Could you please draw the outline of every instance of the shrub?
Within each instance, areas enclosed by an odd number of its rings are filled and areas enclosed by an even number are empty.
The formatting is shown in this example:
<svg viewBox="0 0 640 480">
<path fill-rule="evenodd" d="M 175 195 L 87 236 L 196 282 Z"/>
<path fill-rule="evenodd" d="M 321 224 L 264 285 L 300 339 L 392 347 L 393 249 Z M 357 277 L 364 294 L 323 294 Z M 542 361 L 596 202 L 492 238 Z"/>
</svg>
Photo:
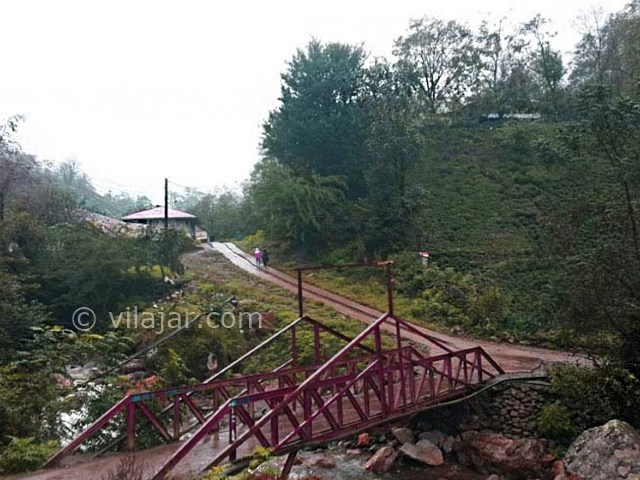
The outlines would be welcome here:
<svg viewBox="0 0 640 480">
<path fill-rule="evenodd" d="M 11 442 L 0 452 L 0 473 L 7 474 L 34 470 L 41 466 L 55 451 L 57 447 L 57 442 L 51 441 L 44 443 L 36 443 L 33 438 L 23 438 L 11 437 Z"/>
<path fill-rule="evenodd" d="M 570 440 L 575 435 L 576 430 L 572 422 L 571 415 L 568 409 L 562 405 L 552 404 L 543 408 L 537 418 L 537 425 L 540 432 L 544 437 L 562 442 Z"/>
<path fill-rule="evenodd" d="M 592 368 L 588 368 L 572 365 L 555 366 L 550 372 L 552 389 L 558 396 L 561 402 L 573 415 L 576 426 L 582 429 L 599 425 L 616 418 L 625 420 L 636 427 L 640 425 L 640 381 L 630 372 L 621 366 L 613 363 L 605 363 Z"/>
</svg>

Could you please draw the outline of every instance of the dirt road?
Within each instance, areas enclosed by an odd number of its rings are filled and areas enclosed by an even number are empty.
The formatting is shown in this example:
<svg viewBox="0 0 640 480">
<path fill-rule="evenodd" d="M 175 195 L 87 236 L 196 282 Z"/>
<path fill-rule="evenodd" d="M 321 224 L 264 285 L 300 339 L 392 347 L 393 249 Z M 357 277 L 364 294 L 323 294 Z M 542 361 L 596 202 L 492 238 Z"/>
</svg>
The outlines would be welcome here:
<svg viewBox="0 0 640 480">
<path fill-rule="evenodd" d="M 569 353 L 540 348 L 493 342 L 458 336 L 447 335 L 416 326 L 418 330 L 437 339 L 453 350 L 459 350 L 474 347 L 480 345 L 508 372 L 528 372 L 552 363 L 586 363 L 586 358 Z M 231 243 L 220 243 L 214 242 L 211 248 L 222 254 L 232 263 L 238 267 L 262 279 L 278 285 L 292 292 L 297 294 L 297 280 L 271 267 L 267 269 L 256 267 L 254 260 Z M 304 284 L 303 289 L 303 295 L 305 299 L 318 301 L 351 318 L 367 324 L 380 317 L 384 313 L 372 308 L 358 303 L 332 292 L 310 285 Z M 418 343 L 424 343 L 424 339 L 418 335 L 413 335 L 407 332 L 406 337 Z"/>
</svg>

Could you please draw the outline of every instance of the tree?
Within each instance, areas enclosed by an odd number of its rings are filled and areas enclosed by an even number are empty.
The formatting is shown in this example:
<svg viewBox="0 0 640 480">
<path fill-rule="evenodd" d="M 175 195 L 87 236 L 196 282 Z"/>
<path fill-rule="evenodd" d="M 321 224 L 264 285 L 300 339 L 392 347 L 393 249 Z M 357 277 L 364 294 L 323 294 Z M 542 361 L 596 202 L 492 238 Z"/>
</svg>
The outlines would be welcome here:
<svg viewBox="0 0 640 480">
<path fill-rule="evenodd" d="M 583 196 L 574 198 L 565 207 L 565 212 L 555 223 L 563 222 L 554 232 L 558 251 L 564 252 L 563 263 L 566 272 L 565 317 L 578 332 L 594 334 L 596 351 L 618 362 L 636 375 L 640 374 L 640 267 L 640 187 L 640 103 L 637 99 L 615 98 L 610 87 L 593 86 L 586 89 L 579 97 L 581 120 L 567 143 L 574 149 L 573 175 L 582 173 L 585 180 L 592 183 L 590 190 Z M 592 175 L 595 170 L 602 178 Z"/>
<path fill-rule="evenodd" d="M 290 168 L 270 159 L 265 159 L 255 167 L 246 193 L 258 227 L 266 231 L 270 238 L 287 242 L 294 247 L 315 248 L 326 241 L 337 229 L 345 195 L 346 186 L 342 178 L 336 176 L 324 177 L 317 175 L 304 177 L 296 175 Z"/>
<path fill-rule="evenodd" d="M 532 37 L 532 45 L 530 45 L 531 59 L 531 69 L 536 73 L 544 101 L 543 106 L 549 113 L 558 114 L 560 110 L 560 102 L 561 84 L 565 71 L 560 53 L 552 48 L 550 41 L 556 34 L 548 31 L 545 27 L 549 21 L 538 15 L 522 26 L 522 31 Z"/>
<path fill-rule="evenodd" d="M 582 37 L 576 46 L 573 59 L 570 79 L 575 89 L 591 84 L 596 84 L 612 86 L 613 51 L 611 42 L 614 42 L 611 20 L 605 19 L 602 8 L 594 8 L 589 12 L 581 15 L 580 19 L 582 31 Z"/>
<path fill-rule="evenodd" d="M 241 238 L 249 233 L 248 224 L 250 220 L 246 214 L 244 198 L 232 190 L 222 190 L 222 191 L 205 195 L 201 197 L 195 205 L 191 208 L 191 212 L 196 215 L 206 230 L 212 238 L 221 239 L 237 239 Z"/>
<path fill-rule="evenodd" d="M 501 115 L 506 113 L 529 112 L 534 110 L 533 101 L 536 94 L 536 87 L 527 52 L 528 43 L 521 29 L 510 28 L 503 18 L 495 24 L 483 22 L 478 33 L 475 37 L 474 54 L 474 75 L 476 79 L 475 92 L 470 101 L 471 107 L 482 114 L 497 113 Z"/>
<path fill-rule="evenodd" d="M 0 222 L 4 220 L 6 210 L 9 199 L 9 195 L 26 183 L 31 179 L 32 173 L 36 165 L 34 158 L 23 154 L 19 146 L 13 137 L 22 119 L 20 116 L 13 116 L 0 127 Z"/>
<path fill-rule="evenodd" d="M 637 80 L 640 76 L 640 8 L 640 1 L 634 0 L 622 11 L 604 18 L 601 10 L 594 10 L 582 18 L 582 37 L 576 48 L 571 76 L 572 82 L 576 88 L 591 84 L 600 84 L 611 88 L 613 93 L 617 95 L 631 93 L 636 87 Z"/>
<path fill-rule="evenodd" d="M 369 210 L 366 235 L 369 252 L 385 253 L 392 249 L 407 245 L 411 232 L 412 220 L 407 198 L 406 178 L 421 153 L 421 129 L 422 123 L 421 104 L 404 88 L 400 76 L 386 63 L 378 62 L 368 72 L 368 85 L 367 112 L 369 116 L 369 127 L 367 145 L 368 168 L 365 176 L 368 194 L 367 201 Z"/>
<path fill-rule="evenodd" d="M 411 22 L 408 35 L 395 41 L 394 55 L 398 58 L 397 67 L 410 87 L 419 97 L 423 98 L 429 110 L 433 113 L 443 112 L 454 109 L 469 95 L 472 82 L 471 76 L 472 68 L 472 51 L 473 37 L 469 29 L 452 20 L 447 22 L 435 18 L 425 17 Z"/>
<path fill-rule="evenodd" d="M 263 127 L 262 146 L 266 156 L 276 160 L 297 175 L 344 176 L 349 186 L 349 196 L 356 197 L 362 193 L 362 161 L 366 128 L 360 106 L 363 83 L 365 53 L 362 47 L 335 43 L 323 44 L 313 39 L 304 50 L 298 50 L 288 65 L 287 71 L 283 74 L 279 107 L 272 111 Z"/>
</svg>

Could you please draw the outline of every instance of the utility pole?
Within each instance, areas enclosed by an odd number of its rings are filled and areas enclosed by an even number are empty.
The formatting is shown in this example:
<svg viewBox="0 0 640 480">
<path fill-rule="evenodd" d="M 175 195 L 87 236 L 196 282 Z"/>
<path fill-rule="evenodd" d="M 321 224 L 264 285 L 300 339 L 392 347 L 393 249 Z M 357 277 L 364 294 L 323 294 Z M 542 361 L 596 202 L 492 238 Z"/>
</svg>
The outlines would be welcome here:
<svg viewBox="0 0 640 480">
<path fill-rule="evenodd" d="M 164 202 L 164 226 L 165 230 L 167 230 L 169 225 L 168 218 L 168 197 L 169 199 L 168 190 L 168 180 L 169 179 L 165 178 Z"/>
</svg>

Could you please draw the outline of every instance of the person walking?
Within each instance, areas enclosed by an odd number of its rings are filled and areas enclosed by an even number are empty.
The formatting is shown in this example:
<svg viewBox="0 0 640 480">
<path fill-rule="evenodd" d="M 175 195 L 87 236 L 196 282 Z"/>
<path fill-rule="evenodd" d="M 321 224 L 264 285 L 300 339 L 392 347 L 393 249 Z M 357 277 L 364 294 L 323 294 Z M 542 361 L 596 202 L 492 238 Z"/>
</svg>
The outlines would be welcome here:
<svg viewBox="0 0 640 480">
<path fill-rule="evenodd" d="M 257 246 L 255 249 L 254 255 L 255 253 L 255 258 L 256 266 L 259 268 L 262 262 L 262 253 Z"/>
<path fill-rule="evenodd" d="M 265 268 L 265 270 L 268 266 L 269 258 L 269 254 L 267 249 L 263 249 L 262 254 L 262 263 Z"/>
</svg>

